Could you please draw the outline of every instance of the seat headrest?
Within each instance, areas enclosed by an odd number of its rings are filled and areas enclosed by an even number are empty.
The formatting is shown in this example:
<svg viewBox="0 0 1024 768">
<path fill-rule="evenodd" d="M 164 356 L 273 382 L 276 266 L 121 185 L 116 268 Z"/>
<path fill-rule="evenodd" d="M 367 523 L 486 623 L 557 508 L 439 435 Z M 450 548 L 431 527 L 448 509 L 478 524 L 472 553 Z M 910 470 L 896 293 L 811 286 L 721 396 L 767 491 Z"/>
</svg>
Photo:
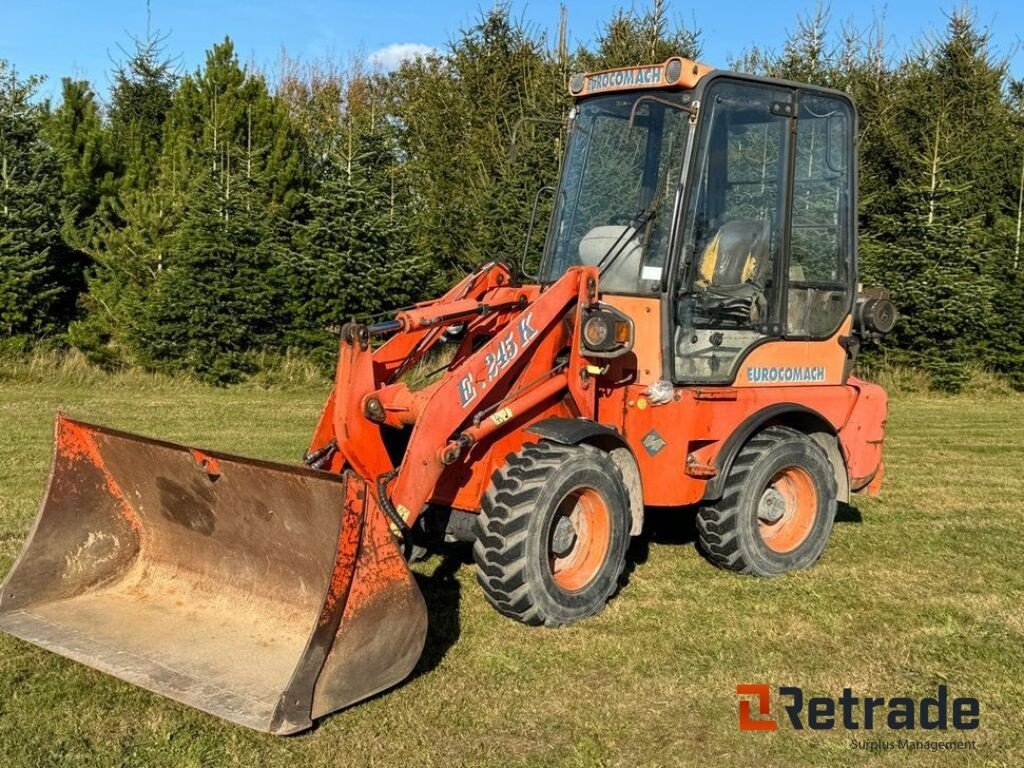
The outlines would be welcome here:
<svg viewBox="0 0 1024 768">
<path fill-rule="evenodd" d="M 629 258 L 633 251 L 638 251 L 641 246 L 635 229 L 627 225 L 602 225 L 593 228 L 584 235 L 579 244 L 579 251 L 580 263 L 586 266 L 595 265 L 603 258 L 617 241 L 622 249 L 622 253 L 617 257 L 617 262 Z"/>
</svg>

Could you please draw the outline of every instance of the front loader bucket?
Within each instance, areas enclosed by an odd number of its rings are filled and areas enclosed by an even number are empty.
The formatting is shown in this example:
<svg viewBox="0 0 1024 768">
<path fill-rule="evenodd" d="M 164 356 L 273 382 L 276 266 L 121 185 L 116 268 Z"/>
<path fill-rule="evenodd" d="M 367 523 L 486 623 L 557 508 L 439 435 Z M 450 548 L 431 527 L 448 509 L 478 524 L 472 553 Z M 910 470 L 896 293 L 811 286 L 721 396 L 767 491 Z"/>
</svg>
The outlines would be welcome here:
<svg viewBox="0 0 1024 768">
<path fill-rule="evenodd" d="M 46 493 L 29 539 L 0 592 L 0 629 L 22 639 L 171 698 L 242 725 L 279 735 L 310 728 L 313 719 L 401 682 L 415 666 L 426 637 L 425 603 L 365 483 L 352 474 L 337 475 L 183 447 L 57 417 L 54 459 Z"/>
</svg>

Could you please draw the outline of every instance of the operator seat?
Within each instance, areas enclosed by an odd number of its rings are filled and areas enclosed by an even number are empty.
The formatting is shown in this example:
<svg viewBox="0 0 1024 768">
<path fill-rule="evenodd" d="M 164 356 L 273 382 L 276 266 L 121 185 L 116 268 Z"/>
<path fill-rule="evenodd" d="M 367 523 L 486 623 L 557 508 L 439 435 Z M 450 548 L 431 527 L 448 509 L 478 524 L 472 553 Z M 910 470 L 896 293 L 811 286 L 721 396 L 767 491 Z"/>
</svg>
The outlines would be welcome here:
<svg viewBox="0 0 1024 768">
<path fill-rule="evenodd" d="M 740 323 L 757 325 L 767 319 L 767 303 L 764 291 L 771 265 L 770 232 L 769 222 L 764 219 L 737 219 L 724 223 L 706 245 L 699 261 L 695 288 L 705 296 L 705 306 L 718 315 Z"/>
<path fill-rule="evenodd" d="M 763 286 L 770 258 L 768 220 L 736 219 L 723 224 L 705 247 L 700 264 L 698 283 L 717 289 L 751 283 Z"/>
</svg>

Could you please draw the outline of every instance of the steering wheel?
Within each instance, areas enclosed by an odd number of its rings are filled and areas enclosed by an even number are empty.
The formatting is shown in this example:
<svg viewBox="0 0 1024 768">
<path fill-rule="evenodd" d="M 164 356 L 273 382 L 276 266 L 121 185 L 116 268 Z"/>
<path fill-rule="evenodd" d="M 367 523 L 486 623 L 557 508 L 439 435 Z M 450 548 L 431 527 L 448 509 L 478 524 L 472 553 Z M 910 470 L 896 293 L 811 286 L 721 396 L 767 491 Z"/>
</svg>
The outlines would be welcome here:
<svg viewBox="0 0 1024 768">
<path fill-rule="evenodd" d="M 742 294 L 732 294 L 728 292 L 718 292 L 711 290 L 704 291 L 696 311 L 705 317 L 705 322 L 723 322 L 732 327 L 756 327 L 766 321 L 768 313 L 767 299 L 762 289 L 751 283 L 747 283 L 751 290 Z"/>
</svg>

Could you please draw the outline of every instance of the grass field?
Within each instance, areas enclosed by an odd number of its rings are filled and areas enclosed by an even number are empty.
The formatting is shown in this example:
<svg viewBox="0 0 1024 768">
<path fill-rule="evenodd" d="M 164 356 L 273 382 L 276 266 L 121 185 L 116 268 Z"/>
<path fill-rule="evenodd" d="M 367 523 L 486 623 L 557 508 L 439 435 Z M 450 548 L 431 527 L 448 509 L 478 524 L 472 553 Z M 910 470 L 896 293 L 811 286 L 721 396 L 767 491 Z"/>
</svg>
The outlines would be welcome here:
<svg viewBox="0 0 1024 768">
<path fill-rule="evenodd" d="M 635 545 L 628 584 L 600 616 L 558 632 L 527 628 L 500 617 L 486 605 L 469 566 L 454 556 L 415 566 L 432 614 L 427 650 L 413 678 L 391 692 L 324 720 L 315 731 L 298 737 L 273 738 L 234 727 L 5 636 L 0 637 L 0 766 L 382 766 L 801 765 L 950 764 L 1021 765 L 1024 757 L 1024 398 L 921 397 L 894 400 L 889 423 L 887 484 L 880 500 L 856 498 L 854 507 L 842 511 L 823 561 L 811 571 L 765 582 L 712 569 L 694 549 L 692 523 L 685 515 L 652 514 L 650 529 Z M 318 413 L 323 391 L 222 390 L 151 382 L 140 389 L 114 382 L 106 386 L 0 384 L 0 565 L 5 573 L 22 545 L 43 489 L 55 410 L 138 432 L 265 458 L 294 461 L 301 452 Z M 943 754 L 899 751 L 874 754 L 851 750 L 850 738 L 894 738 L 892 731 L 739 733 L 735 684 L 749 682 L 798 685 L 809 695 L 839 695 L 845 685 L 861 695 L 927 695 L 944 682 L 952 694 L 977 696 L 983 706 L 975 751 Z"/>
</svg>

